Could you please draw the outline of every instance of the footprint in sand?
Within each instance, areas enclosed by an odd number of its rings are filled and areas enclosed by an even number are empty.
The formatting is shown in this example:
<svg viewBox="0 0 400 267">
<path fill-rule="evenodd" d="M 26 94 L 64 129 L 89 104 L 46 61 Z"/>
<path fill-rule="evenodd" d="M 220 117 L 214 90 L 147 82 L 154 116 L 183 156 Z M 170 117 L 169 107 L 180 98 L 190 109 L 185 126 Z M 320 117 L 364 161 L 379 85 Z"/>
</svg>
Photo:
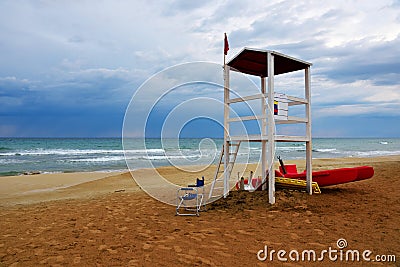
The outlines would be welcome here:
<svg viewBox="0 0 400 267">
<path fill-rule="evenodd" d="M 212 262 L 212 261 L 208 259 L 197 255 L 195 256 L 190 255 L 186 254 L 178 254 L 179 257 L 178 260 L 179 261 L 183 263 L 185 263 L 185 265 L 192 266 L 195 262 L 197 267 L 197 265 L 202 266 L 218 266 Z M 223 255 L 226 257 L 231 257 L 231 255 Z"/>
<path fill-rule="evenodd" d="M 106 250 L 111 254 L 117 254 L 118 252 L 118 250 L 117 249 L 113 249 L 110 248 Z"/>
<path fill-rule="evenodd" d="M 82 257 L 78 256 L 74 258 L 73 261 L 74 264 L 79 264 L 81 261 Z"/>
<path fill-rule="evenodd" d="M 169 236 L 165 236 L 166 239 L 158 241 L 161 242 L 166 242 L 168 240 L 173 240 L 177 239 L 173 236 L 167 235 Z"/>
<path fill-rule="evenodd" d="M 307 244 L 310 246 L 308 247 L 313 248 L 318 248 L 320 249 L 328 247 L 325 245 L 327 244 L 315 243 L 317 242 L 312 242 Z"/>
<path fill-rule="evenodd" d="M 178 256 L 179 256 L 178 260 L 190 266 L 190 265 L 194 263 L 196 259 L 196 257 L 192 255 L 179 253 Z"/>
<path fill-rule="evenodd" d="M 128 227 L 125 226 L 123 227 L 118 228 L 119 231 L 124 231 L 128 230 Z"/>
<path fill-rule="evenodd" d="M 163 245 L 162 243 L 161 245 L 157 245 L 158 250 L 159 249 L 166 250 L 170 250 L 173 248 Z"/>
<path fill-rule="evenodd" d="M 44 249 L 35 249 L 34 254 L 35 256 L 39 256 L 43 255 L 44 251 Z"/>
<path fill-rule="evenodd" d="M 202 238 L 192 235 L 188 238 L 190 238 L 198 242 L 202 242 L 204 240 Z"/>
<path fill-rule="evenodd" d="M 225 243 L 215 240 L 211 240 L 211 242 L 223 247 L 227 246 L 226 245 Z"/>
<path fill-rule="evenodd" d="M 236 232 L 242 235 L 251 235 L 254 234 L 250 232 L 245 230 L 239 229 L 237 230 L 236 231 Z"/>
<path fill-rule="evenodd" d="M 137 235 L 142 237 L 146 239 L 152 237 L 148 234 L 143 232 L 139 232 L 138 234 L 137 232 Z"/>
<path fill-rule="evenodd" d="M 134 259 L 133 259 L 128 262 L 128 266 L 140 266 L 139 261 L 140 260 Z"/>
<path fill-rule="evenodd" d="M 314 228 L 316 229 L 312 229 L 316 232 L 317 232 L 318 235 L 324 236 L 325 233 L 320 229 Z"/>
<path fill-rule="evenodd" d="M 143 246 L 143 250 L 150 250 L 152 247 L 152 245 L 147 243 L 146 242 Z"/>
<path fill-rule="evenodd" d="M 291 239 L 292 239 L 296 240 L 300 238 L 299 235 L 298 235 L 294 233 L 290 233 L 290 235 Z"/>
<path fill-rule="evenodd" d="M 103 251 L 107 249 L 107 245 L 102 244 L 102 246 L 101 244 L 98 248 L 99 251 Z"/>
<path fill-rule="evenodd" d="M 237 235 L 235 235 L 231 234 L 227 233 L 222 234 L 228 238 L 230 238 L 234 240 L 237 239 Z"/>
<path fill-rule="evenodd" d="M 183 251 L 181 247 L 179 246 L 175 246 L 177 245 L 173 246 L 175 252 L 178 253 L 182 252 Z"/>
<path fill-rule="evenodd" d="M 60 255 L 58 256 L 52 256 L 45 259 L 40 262 L 41 264 L 52 265 L 54 266 L 54 261 L 56 263 L 60 263 L 64 262 L 64 256 Z M 52 263 L 53 263 L 53 264 L 49 264 Z"/>
<path fill-rule="evenodd" d="M 232 254 L 227 253 L 222 251 L 215 251 L 215 254 L 219 255 L 225 258 L 229 258 L 232 257 Z"/>
</svg>

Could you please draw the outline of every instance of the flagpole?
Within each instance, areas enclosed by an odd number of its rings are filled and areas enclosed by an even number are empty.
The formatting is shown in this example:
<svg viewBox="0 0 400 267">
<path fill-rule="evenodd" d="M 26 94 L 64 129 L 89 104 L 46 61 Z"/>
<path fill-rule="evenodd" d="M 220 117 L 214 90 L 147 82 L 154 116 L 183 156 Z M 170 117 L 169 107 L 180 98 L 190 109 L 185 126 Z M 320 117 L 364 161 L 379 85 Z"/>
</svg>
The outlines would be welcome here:
<svg viewBox="0 0 400 267">
<path fill-rule="evenodd" d="M 225 43 L 226 33 L 224 33 L 224 59 L 223 57 L 224 68 L 225 70 L 226 60 L 225 45 Z"/>
</svg>

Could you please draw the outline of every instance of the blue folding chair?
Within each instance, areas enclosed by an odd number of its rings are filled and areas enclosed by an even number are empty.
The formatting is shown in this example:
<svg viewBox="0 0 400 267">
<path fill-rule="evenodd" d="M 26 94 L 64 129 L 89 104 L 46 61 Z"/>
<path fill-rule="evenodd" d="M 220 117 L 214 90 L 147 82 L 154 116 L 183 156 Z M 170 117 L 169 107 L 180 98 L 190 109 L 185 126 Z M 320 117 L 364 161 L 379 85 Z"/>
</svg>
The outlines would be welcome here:
<svg viewBox="0 0 400 267">
<path fill-rule="evenodd" d="M 196 185 L 189 185 L 186 187 L 178 189 L 177 194 L 177 202 L 176 215 L 195 215 L 199 216 L 199 213 L 203 204 L 204 192 L 204 177 L 196 180 Z M 180 212 L 183 208 L 184 212 Z M 201 190 L 201 192 L 198 191 Z"/>
</svg>

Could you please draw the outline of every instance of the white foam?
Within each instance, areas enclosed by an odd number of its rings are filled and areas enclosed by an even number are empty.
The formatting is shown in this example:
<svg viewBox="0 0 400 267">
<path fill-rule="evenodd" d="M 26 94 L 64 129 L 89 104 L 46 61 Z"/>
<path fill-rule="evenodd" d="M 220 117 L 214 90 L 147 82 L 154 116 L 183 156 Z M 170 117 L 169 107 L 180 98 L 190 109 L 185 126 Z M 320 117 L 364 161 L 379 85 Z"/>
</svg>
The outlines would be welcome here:
<svg viewBox="0 0 400 267">
<path fill-rule="evenodd" d="M 101 154 L 123 154 L 124 152 L 127 154 L 133 154 L 162 153 L 166 152 L 162 149 L 149 149 L 127 150 L 104 150 L 82 149 L 83 150 L 77 149 L 36 149 L 32 150 L 25 150 L 13 152 L 0 153 L 0 156 L 28 156 L 51 155 L 78 155 Z"/>
<path fill-rule="evenodd" d="M 384 156 L 399 155 L 400 155 L 400 151 L 359 151 L 354 153 L 356 156 L 365 157 Z"/>
<path fill-rule="evenodd" d="M 25 160 L 14 159 L 0 159 L 0 164 L 19 164 L 29 162 Z"/>
<path fill-rule="evenodd" d="M 295 151 L 305 151 L 305 148 L 304 147 L 296 146 L 283 146 L 281 147 L 276 147 L 276 150 L 281 151 L 290 151 L 288 152 Z"/>
<path fill-rule="evenodd" d="M 77 159 L 73 159 L 67 160 L 70 162 L 102 162 L 117 161 L 121 161 L 125 160 L 125 157 L 123 156 L 108 156 L 110 157 L 105 157 L 89 158 Z"/>
<path fill-rule="evenodd" d="M 142 159 L 151 160 L 160 160 L 175 159 L 179 159 L 196 158 L 201 158 L 197 155 L 183 155 L 179 156 L 175 155 L 165 155 L 163 156 L 157 155 L 153 156 L 145 156 L 141 157 Z"/>
<path fill-rule="evenodd" d="M 125 154 L 126 152 L 127 154 L 129 153 L 133 153 L 137 154 L 144 153 L 165 153 L 165 150 L 163 149 L 146 149 L 142 150 L 141 149 L 137 150 L 125 150 Z M 124 150 L 120 150 L 123 152 Z"/>
<path fill-rule="evenodd" d="M 327 148 L 325 149 L 315 149 L 316 152 L 320 152 L 325 153 L 329 152 L 334 153 L 341 153 L 335 148 Z"/>
</svg>

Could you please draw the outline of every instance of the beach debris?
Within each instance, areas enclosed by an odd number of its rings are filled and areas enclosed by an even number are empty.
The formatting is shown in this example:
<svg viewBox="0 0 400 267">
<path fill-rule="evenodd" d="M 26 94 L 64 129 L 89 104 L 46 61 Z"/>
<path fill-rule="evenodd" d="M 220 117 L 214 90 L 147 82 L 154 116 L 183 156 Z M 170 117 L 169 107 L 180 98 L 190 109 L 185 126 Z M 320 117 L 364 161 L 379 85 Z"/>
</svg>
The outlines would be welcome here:
<svg viewBox="0 0 400 267">
<path fill-rule="evenodd" d="M 117 193 L 120 192 L 125 192 L 125 189 L 118 189 L 113 192 Z"/>
<path fill-rule="evenodd" d="M 23 175 L 34 175 L 41 174 L 41 172 L 39 171 L 32 171 L 30 172 L 24 172 Z"/>
</svg>

